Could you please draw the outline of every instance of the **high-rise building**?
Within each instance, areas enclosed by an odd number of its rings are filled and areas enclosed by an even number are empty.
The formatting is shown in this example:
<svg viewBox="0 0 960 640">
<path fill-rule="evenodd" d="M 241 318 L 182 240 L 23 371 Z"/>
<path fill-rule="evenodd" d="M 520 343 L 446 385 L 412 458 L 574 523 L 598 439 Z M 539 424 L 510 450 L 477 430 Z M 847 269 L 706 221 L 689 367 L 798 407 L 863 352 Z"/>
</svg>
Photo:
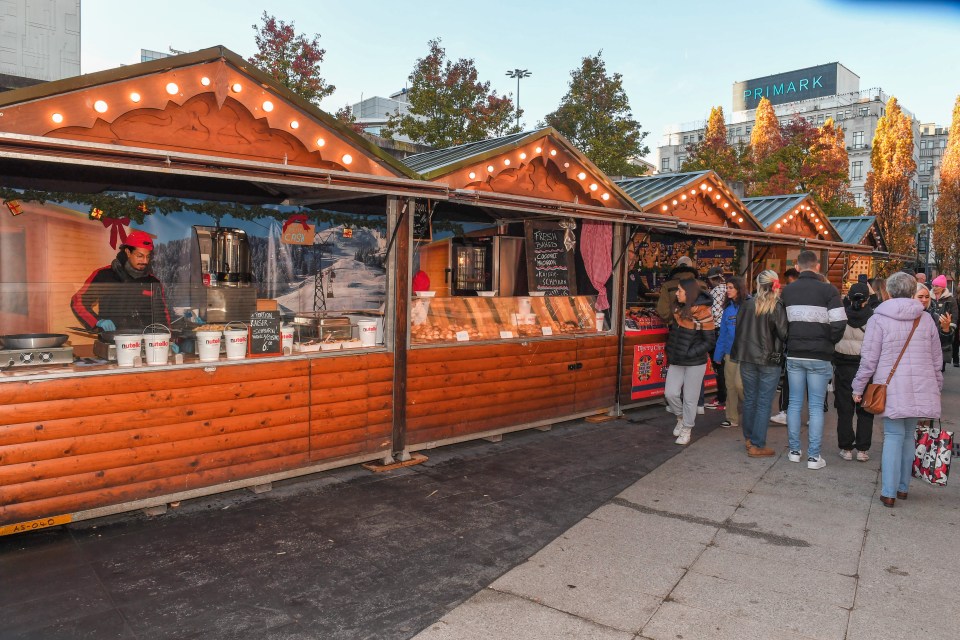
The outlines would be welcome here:
<svg viewBox="0 0 960 640">
<path fill-rule="evenodd" d="M 785 124 L 798 115 L 814 126 L 820 126 L 830 117 L 843 129 L 849 158 L 850 191 L 857 206 L 865 206 L 865 182 L 871 168 L 870 159 L 873 139 L 879 118 L 885 114 L 885 107 L 889 95 L 880 88 L 860 89 L 860 77 L 843 65 L 836 62 L 733 83 L 732 110 L 729 114 L 727 123 L 728 142 L 733 145 L 749 143 L 759 100 L 764 97 L 769 99 L 781 124 Z M 912 186 L 920 200 L 917 223 L 919 231 L 918 250 L 920 261 L 925 263 L 928 258 L 928 230 L 933 221 L 940 162 L 946 143 L 948 129 L 934 124 L 922 124 L 902 103 L 901 108 L 912 119 L 914 135 L 914 157 L 918 168 Z M 657 168 L 660 173 L 679 171 L 691 146 L 702 140 L 707 121 L 701 120 L 668 127 L 658 150 Z"/>
<path fill-rule="evenodd" d="M 351 107 L 353 116 L 356 118 L 357 124 L 362 126 L 364 131 L 373 135 L 379 136 L 383 127 L 390 116 L 395 114 L 404 115 L 409 112 L 409 103 L 407 97 L 407 89 L 403 88 L 386 98 L 381 96 L 374 96 L 362 100 Z M 405 142 L 412 142 L 409 138 L 397 134 L 394 139 Z"/>
<path fill-rule="evenodd" d="M 7 84 L 18 78 L 48 81 L 80 75 L 80 0 L 0 0 L 0 75 L 7 77 Z"/>
</svg>

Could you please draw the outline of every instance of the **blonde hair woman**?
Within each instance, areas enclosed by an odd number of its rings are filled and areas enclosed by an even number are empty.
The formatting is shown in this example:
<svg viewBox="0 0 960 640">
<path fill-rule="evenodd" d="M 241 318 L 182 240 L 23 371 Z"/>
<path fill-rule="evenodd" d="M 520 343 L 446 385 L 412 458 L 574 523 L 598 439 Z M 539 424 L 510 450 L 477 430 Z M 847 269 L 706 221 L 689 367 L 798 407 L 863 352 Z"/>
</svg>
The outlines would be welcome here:
<svg viewBox="0 0 960 640">
<path fill-rule="evenodd" d="M 780 299 L 780 282 L 777 273 L 770 269 L 759 274 L 756 281 L 756 292 L 753 298 L 746 300 L 739 311 L 734 341 L 730 357 L 739 363 L 743 390 L 742 428 L 747 454 L 751 457 L 766 457 L 775 455 L 774 451 L 766 446 L 766 435 L 771 413 L 771 407 L 780 373 L 788 332 L 788 323 L 785 308 Z"/>
</svg>

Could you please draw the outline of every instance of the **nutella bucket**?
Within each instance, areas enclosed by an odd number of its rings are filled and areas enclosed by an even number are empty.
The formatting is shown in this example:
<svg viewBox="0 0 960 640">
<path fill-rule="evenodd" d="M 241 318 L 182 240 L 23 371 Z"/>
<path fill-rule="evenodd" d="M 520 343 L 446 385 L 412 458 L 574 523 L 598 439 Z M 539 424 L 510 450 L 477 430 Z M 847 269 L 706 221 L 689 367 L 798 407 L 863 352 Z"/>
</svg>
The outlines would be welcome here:
<svg viewBox="0 0 960 640">
<path fill-rule="evenodd" d="M 236 323 L 229 323 L 223 331 L 226 351 L 226 356 L 228 360 L 245 359 L 248 345 L 248 332 L 247 327 L 242 323 L 238 322 Z"/>
<path fill-rule="evenodd" d="M 222 339 L 222 333 L 219 331 L 196 331 L 196 339 L 197 353 L 201 362 L 209 362 L 218 361 L 219 357 Z"/>
<path fill-rule="evenodd" d="M 145 328 L 143 336 L 145 347 L 146 365 L 164 365 L 168 363 L 171 334 L 166 326 L 158 324 L 152 324 Z M 163 331 L 157 331 L 157 327 L 163 329 Z"/>
<path fill-rule="evenodd" d="M 114 337 L 116 347 L 117 363 L 119 367 L 132 367 L 136 358 L 140 356 L 143 337 L 139 334 L 116 334 Z"/>
<path fill-rule="evenodd" d="M 294 337 L 294 326 L 289 324 L 281 326 L 281 349 L 283 354 L 285 355 L 292 354 Z"/>
</svg>

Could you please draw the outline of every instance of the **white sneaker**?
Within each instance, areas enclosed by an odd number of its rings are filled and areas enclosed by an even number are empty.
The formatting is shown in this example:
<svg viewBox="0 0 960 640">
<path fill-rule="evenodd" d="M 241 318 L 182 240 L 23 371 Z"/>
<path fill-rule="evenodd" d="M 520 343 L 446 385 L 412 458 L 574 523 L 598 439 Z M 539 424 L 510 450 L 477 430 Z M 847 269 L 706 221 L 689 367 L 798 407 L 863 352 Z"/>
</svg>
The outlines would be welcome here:
<svg viewBox="0 0 960 640">
<path fill-rule="evenodd" d="M 853 454 L 852 450 L 847 450 L 841 449 L 839 453 L 841 458 L 847 461 L 853 461 Z"/>
<path fill-rule="evenodd" d="M 817 458 L 809 457 L 807 459 L 807 468 L 815 470 L 820 469 L 826 466 L 826 461 L 820 456 L 815 457 Z"/>
<path fill-rule="evenodd" d="M 777 414 L 771 417 L 769 421 L 777 424 L 786 425 L 787 421 L 786 412 L 782 411 Z"/>
<path fill-rule="evenodd" d="M 691 436 L 692 428 L 682 427 L 681 428 L 678 438 L 675 441 L 676 444 L 681 445 L 686 445 L 691 441 Z"/>
<path fill-rule="evenodd" d="M 793 450 L 788 452 L 788 459 L 790 462 L 799 463 L 801 460 L 801 451 L 797 450 Z"/>
<path fill-rule="evenodd" d="M 705 411 L 704 406 L 698 406 L 697 409 L 697 414 L 700 415 L 704 415 L 705 413 Z"/>
<path fill-rule="evenodd" d="M 682 419 L 678 418 L 677 422 L 673 431 L 673 436 L 676 437 L 681 435 L 681 431 L 683 427 Z"/>
</svg>

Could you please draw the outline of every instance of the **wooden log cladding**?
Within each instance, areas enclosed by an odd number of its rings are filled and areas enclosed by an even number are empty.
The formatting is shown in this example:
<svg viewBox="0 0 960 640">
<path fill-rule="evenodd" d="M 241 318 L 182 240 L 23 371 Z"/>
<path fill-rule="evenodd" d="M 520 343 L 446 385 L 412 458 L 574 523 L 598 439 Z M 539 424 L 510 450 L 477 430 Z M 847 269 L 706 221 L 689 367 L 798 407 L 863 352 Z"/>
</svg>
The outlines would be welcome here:
<svg viewBox="0 0 960 640">
<path fill-rule="evenodd" d="M 617 336 L 591 336 L 578 338 L 451 347 L 410 351 L 407 405 L 407 439 L 413 445 L 489 431 L 528 422 L 563 418 L 578 412 L 609 407 L 615 400 Z"/>
<path fill-rule="evenodd" d="M 388 452 L 392 448 L 390 434 L 393 424 L 393 356 L 389 354 L 371 354 L 359 356 L 312 360 L 310 371 L 310 454 L 312 462 L 363 453 Z"/>
<path fill-rule="evenodd" d="M 392 355 L 386 354 L 347 356 L 160 371 L 139 370 L 110 375 L 0 384 L 0 524 L 32 519 L 121 503 L 304 467 L 321 461 L 389 449 L 392 420 Z"/>
</svg>

